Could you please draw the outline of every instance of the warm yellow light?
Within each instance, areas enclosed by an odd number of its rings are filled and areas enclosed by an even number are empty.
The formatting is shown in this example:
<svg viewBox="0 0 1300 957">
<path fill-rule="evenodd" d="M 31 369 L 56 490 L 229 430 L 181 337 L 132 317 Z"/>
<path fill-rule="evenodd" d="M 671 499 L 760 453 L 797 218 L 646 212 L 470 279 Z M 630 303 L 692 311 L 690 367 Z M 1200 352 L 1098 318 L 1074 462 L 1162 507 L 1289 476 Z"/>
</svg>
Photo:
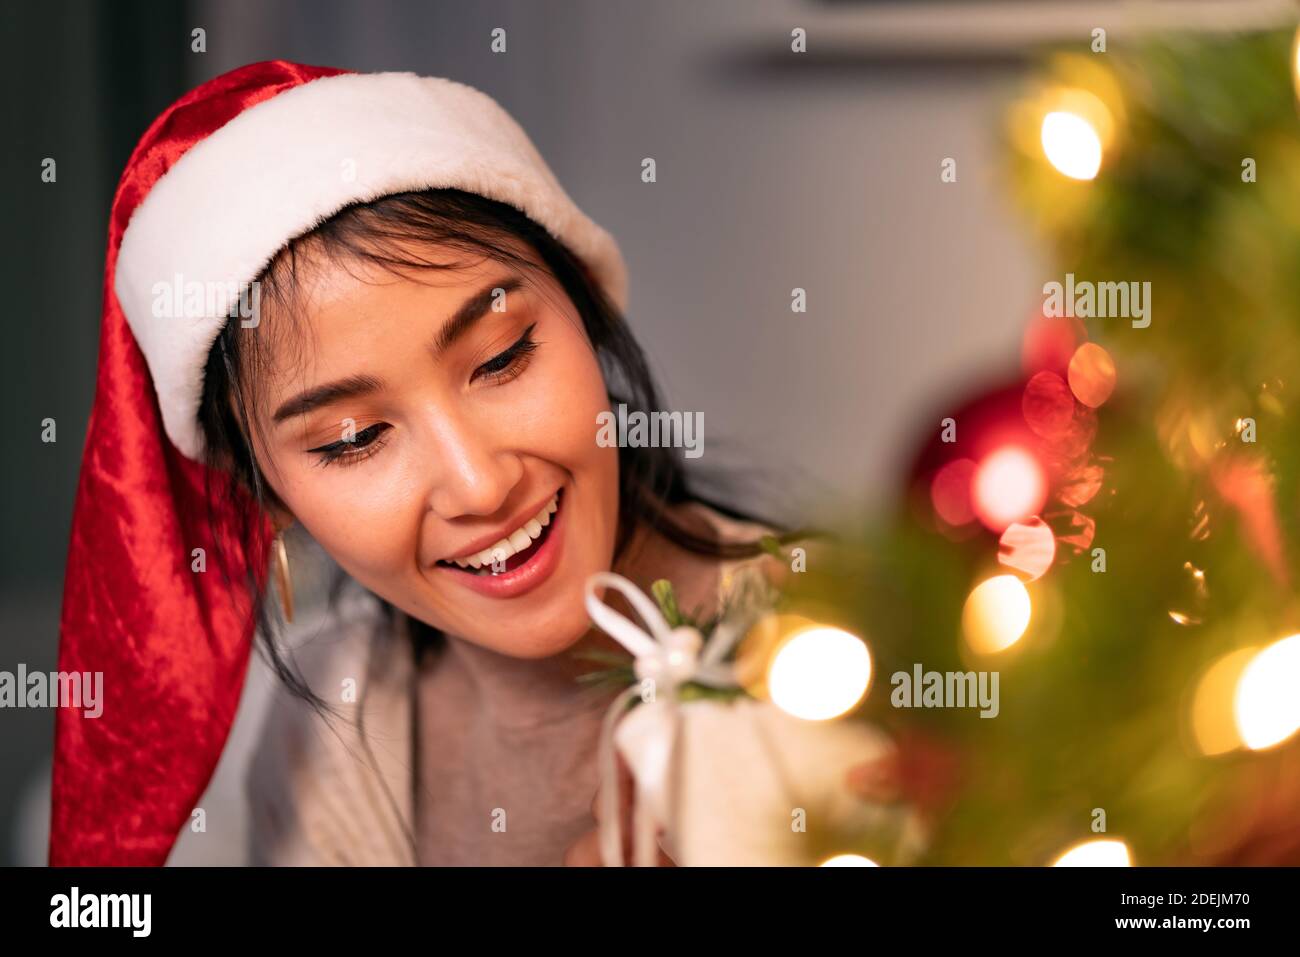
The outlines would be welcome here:
<svg viewBox="0 0 1300 957">
<path fill-rule="evenodd" d="M 797 632 L 818 626 L 817 622 L 804 616 L 789 614 L 765 614 L 756 621 L 738 644 L 734 664 L 734 669 L 737 680 L 751 696 L 760 699 L 769 699 L 767 680 L 772 658 L 789 637 Z"/>
<path fill-rule="evenodd" d="M 1191 726 L 1194 739 L 1202 752 L 1207 755 L 1223 754 L 1241 747 L 1243 742 L 1237 728 L 1234 712 L 1235 692 L 1245 668 L 1260 649 L 1251 647 L 1236 651 L 1217 660 L 1206 670 L 1199 680 L 1192 701 Z"/>
<path fill-rule="evenodd" d="M 837 628 L 819 626 L 797 632 L 786 641 L 772 658 L 767 677 L 768 692 L 773 703 L 789 714 L 809 720 L 825 720 L 836 717 L 852 709 L 865 694 L 871 675 L 871 658 L 865 643 L 855 636 Z"/>
<path fill-rule="evenodd" d="M 841 854 L 828 859 L 819 866 L 826 867 L 879 867 L 877 863 L 866 857 L 854 854 Z"/>
<path fill-rule="evenodd" d="M 1044 116 L 1041 128 L 1041 143 L 1047 159 L 1058 171 L 1071 178 L 1079 180 L 1090 180 L 1096 177 L 1102 162 L 1102 144 L 1100 135 L 1092 123 L 1078 114 L 1065 111 L 1051 111 Z"/>
<path fill-rule="evenodd" d="M 1246 666 L 1237 685 L 1234 700 L 1234 711 L 1238 733 L 1246 747 L 1257 750 L 1271 747 L 1290 738 L 1300 727 L 1300 633 L 1280 640 L 1258 652 Z"/>
<path fill-rule="evenodd" d="M 1053 862 L 1052 866 L 1059 867 L 1073 866 L 1092 867 L 1127 867 L 1132 866 L 1130 851 L 1124 841 L 1112 839 L 1095 839 L 1082 842 L 1066 850 Z"/>
<path fill-rule="evenodd" d="M 1114 361 L 1107 350 L 1095 343 L 1087 342 L 1078 348 L 1069 361 L 1067 375 L 1070 388 L 1075 397 L 1083 404 L 1092 408 L 1100 407 L 1109 398 L 1116 384 L 1117 376 Z"/>
<path fill-rule="evenodd" d="M 1292 55 L 1293 79 L 1293 85 L 1297 96 L 1300 97 L 1300 30 L 1298 28 L 1293 42 Z"/>
<path fill-rule="evenodd" d="M 1028 592 L 1019 579 L 1012 575 L 1001 575 L 987 579 L 972 590 L 965 604 L 962 621 L 964 634 L 972 650 L 980 654 L 990 654 L 1002 651 L 1014 644 L 1021 638 L 1029 624 L 1032 606 Z"/>
</svg>

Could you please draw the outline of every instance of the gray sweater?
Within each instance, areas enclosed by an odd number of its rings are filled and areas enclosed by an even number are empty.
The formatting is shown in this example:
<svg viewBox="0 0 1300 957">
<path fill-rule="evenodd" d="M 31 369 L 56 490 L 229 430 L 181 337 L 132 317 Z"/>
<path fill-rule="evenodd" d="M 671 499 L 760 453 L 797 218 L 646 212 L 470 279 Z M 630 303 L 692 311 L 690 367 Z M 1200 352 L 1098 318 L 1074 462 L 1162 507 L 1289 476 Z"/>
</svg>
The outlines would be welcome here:
<svg viewBox="0 0 1300 957">
<path fill-rule="evenodd" d="M 560 865 L 565 848 L 596 823 L 589 812 L 597 781 L 595 755 L 600 721 L 611 695 L 587 696 L 563 655 L 540 660 L 514 659 L 449 635 L 441 651 L 417 662 L 405 616 L 388 626 L 373 595 L 356 585 L 295 657 L 308 684 L 341 713 L 327 721 L 302 702 L 278 688 L 266 713 L 246 783 L 250 817 L 250 860 L 259 865 Z M 672 565 L 670 577 L 687 598 L 682 607 L 718 601 L 741 561 L 719 562 L 695 558 Z M 768 529 L 734 521 L 704 506 L 692 506 L 723 541 L 754 541 Z"/>
</svg>

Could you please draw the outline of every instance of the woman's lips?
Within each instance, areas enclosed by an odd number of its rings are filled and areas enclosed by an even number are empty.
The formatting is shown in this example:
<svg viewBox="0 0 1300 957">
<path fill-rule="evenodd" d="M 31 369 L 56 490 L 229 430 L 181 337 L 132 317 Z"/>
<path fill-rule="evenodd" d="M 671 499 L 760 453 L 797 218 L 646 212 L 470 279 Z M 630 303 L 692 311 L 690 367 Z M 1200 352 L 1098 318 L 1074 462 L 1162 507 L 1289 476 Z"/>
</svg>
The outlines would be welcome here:
<svg viewBox="0 0 1300 957">
<path fill-rule="evenodd" d="M 507 559 L 505 572 L 493 573 L 489 565 L 486 575 L 473 570 L 438 564 L 434 566 L 437 571 L 452 578 L 456 582 L 480 594 L 494 598 L 510 598 L 522 595 L 538 587 L 550 577 L 558 566 L 567 524 L 567 496 L 562 488 L 557 509 L 542 534 L 534 544 L 518 555 Z M 517 567 L 512 567 L 516 558 L 524 559 Z"/>
</svg>

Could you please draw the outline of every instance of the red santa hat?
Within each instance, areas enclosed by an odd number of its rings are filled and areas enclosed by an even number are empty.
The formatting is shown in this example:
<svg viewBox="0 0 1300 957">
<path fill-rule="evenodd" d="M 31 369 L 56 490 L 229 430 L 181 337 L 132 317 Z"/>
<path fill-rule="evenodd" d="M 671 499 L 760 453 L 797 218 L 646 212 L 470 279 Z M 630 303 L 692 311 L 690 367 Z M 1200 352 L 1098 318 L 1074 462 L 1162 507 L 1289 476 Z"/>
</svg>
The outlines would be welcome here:
<svg viewBox="0 0 1300 957">
<path fill-rule="evenodd" d="M 402 73 L 361 74 L 271 60 L 231 71 L 182 96 L 149 127 L 127 163 L 110 214 L 98 375 L 74 513 L 62 611 L 59 670 L 103 673 L 102 714 L 67 707 L 57 710 L 50 851 L 51 865 L 162 865 L 212 776 L 234 718 L 248 663 L 255 621 L 241 572 L 248 568 L 264 588 L 272 529 L 251 498 L 212 501 L 198 414 L 208 353 L 240 296 L 282 247 L 350 204 L 410 190 L 453 187 L 511 204 L 541 225 L 573 252 L 617 308 L 626 307 L 626 270 L 616 242 L 573 204 L 521 127 L 491 97 L 457 82 Z M 220 292 L 179 316 L 156 306 L 165 289 L 194 282 Z M 194 571 L 196 548 L 228 557 L 228 567 Z M 250 555 L 236 531 L 247 523 L 260 531 Z"/>
</svg>

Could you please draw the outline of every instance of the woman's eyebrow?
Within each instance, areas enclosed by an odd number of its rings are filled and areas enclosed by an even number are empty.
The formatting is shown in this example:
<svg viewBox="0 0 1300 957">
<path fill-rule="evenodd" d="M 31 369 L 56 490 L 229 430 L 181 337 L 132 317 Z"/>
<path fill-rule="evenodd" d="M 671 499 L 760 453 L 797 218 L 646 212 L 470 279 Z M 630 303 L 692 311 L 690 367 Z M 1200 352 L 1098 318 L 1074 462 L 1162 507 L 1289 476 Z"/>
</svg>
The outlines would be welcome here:
<svg viewBox="0 0 1300 957">
<path fill-rule="evenodd" d="M 516 275 L 490 283 L 464 301 L 451 318 L 440 328 L 431 347 L 436 358 L 469 330 L 490 309 L 497 297 L 519 289 L 522 285 L 522 279 Z M 383 387 L 382 381 L 370 375 L 359 374 L 311 388 L 286 401 L 273 414 L 273 423 L 278 424 L 288 418 L 306 413 L 319 407 L 339 400 L 372 394 Z"/>
<path fill-rule="evenodd" d="M 314 387 L 299 394 L 281 405 L 273 415 L 273 421 L 276 425 L 288 418 L 306 413 L 316 408 L 344 398 L 353 398 L 374 393 L 383 387 L 382 381 L 370 375 L 359 374 Z"/>
<path fill-rule="evenodd" d="M 512 276 L 506 279 L 499 279 L 488 284 L 463 302 L 449 321 L 444 324 L 437 334 L 431 346 L 431 351 L 436 359 L 458 339 L 470 330 L 474 325 L 492 306 L 499 295 L 503 296 L 522 287 L 522 279 L 518 276 Z"/>
</svg>

